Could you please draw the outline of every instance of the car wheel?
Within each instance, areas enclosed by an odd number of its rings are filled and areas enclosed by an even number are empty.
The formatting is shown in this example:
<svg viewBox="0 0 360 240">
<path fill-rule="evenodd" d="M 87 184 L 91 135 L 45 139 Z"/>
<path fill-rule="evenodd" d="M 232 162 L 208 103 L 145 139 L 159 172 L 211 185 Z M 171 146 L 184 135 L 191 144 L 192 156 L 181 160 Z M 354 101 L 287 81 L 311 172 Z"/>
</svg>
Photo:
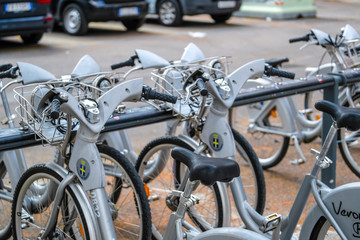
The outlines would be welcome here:
<svg viewBox="0 0 360 240">
<path fill-rule="evenodd" d="M 212 14 L 210 15 L 213 20 L 217 23 L 223 23 L 227 21 L 232 15 L 232 11 L 231 13 L 217 14 Z"/>
<path fill-rule="evenodd" d="M 134 31 L 141 27 L 143 24 L 145 20 L 146 19 L 130 19 L 126 20 L 122 20 L 123 25 L 127 28 L 128 31 Z"/>
<path fill-rule="evenodd" d="M 25 44 L 35 44 L 39 42 L 43 35 L 43 33 L 35 33 L 31 34 L 21 35 L 21 37 L 22 39 Z"/>
<path fill-rule="evenodd" d="M 177 1 L 175 0 L 163 0 L 159 2 L 157 11 L 159 16 L 159 20 L 161 24 L 165 25 L 170 26 L 180 25 L 182 21 L 182 13 L 179 5 Z"/>
<path fill-rule="evenodd" d="M 88 22 L 84 13 L 80 6 L 76 4 L 70 4 L 64 8 L 62 16 L 63 24 L 63 28 L 66 33 L 73 35 L 82 35 L 86 33 L 88 29 Z"/>
</svg>

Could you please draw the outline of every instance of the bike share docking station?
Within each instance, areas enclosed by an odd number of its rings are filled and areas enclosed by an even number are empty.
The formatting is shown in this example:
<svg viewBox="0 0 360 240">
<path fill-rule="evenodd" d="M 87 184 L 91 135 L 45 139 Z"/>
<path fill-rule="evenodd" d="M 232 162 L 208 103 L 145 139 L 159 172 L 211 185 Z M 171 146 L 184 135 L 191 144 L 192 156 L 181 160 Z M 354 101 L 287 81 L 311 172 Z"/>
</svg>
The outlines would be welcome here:
<svg viewBox="0 0 360 240">
<path fill-rule="evenodd" d="M 338 87 L 344 85 L 360 82 L 360 70 L 355 69 L 346 73 L 336 74 L 331 73 L 305 79 L 292 80 L 284 82 L 278 85 L 239 94 L 233 105 L 235 107 L 249 104 L 303 93 L 323 89 L 324 91 L 324 99 L 336 103 L 338 98 Z M 151 106 L 144 106 L 146 107 L 130 108 L 125 110 L 124 113 L 115 114 L 108 120 L 103 132 L 113 131 L 156 123 L 173 119 L 175 118 L 171 111 L 163 110 L 160 111 Z M 9 150 L 37 145 L 41 145 L 43 142 L 37 138 L 31 130 L 22 131 L 20 127 L 12 129 L 0 129 L 0 151 L 4 151 Z M 334 163 L 327 168 L 322 170 L 321 178 L 324 183 L 331 187 L 335 187 L 336 171 L 336 137 L 327 155 Z M 322 135 L 325 136 L 330 128 L 332 121 L 330 115 L 324 114 L 323 121 Z"/>
<path fill-rule="evenodd" d="M 314 0 L 243 0 L 239 11 L 234 12 L 234 16 L 242 17 L 259 18 L 263 18 L 271 20 L 273 19 L 278 20 L 302 18 L 316 17 L 316 6 Z"/>
</svg>

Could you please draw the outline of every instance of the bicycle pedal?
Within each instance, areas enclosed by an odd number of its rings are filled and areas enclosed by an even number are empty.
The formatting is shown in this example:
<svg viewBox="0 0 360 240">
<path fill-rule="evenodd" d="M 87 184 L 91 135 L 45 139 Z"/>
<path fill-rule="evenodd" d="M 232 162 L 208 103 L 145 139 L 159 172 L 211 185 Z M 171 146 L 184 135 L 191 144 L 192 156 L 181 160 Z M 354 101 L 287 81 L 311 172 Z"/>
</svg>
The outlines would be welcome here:
<svg viewBox="0 0 360 240">
<path fill-rule="evenodd" d="M 148 199 L 149 202 L 152 202 L 160 200 L 160 196 L 158 195 L 151 195 L 153 196 L 149 196 Z"/>
<path fill-rule="evenodd" d="M 313 113 L 313 109 L 309 108 L 305 109 L 299 110 L 299 114 L 300 113 L 304 115 L 309 115 Z"/>
<path fill-rule="evenodd" d="M 34 218 L 24 209 L 22 209 L 21 218 L 22 223 L 21 224 L 21 228 L 24 229 L 28 227 L 29 227 L 29 223 L 33 223 L 34 222 Z"/>
<path fill-rule="evenodd" d="M 293 165 L 301 165 L 305 163 L 307 161 L 303 159 L 294 159 L 296 160 L 292 160 L 289 162 Z"/>
<path fill-rule="evenodd" d="M 282 217 L 280 214 L 275 213 L 268 216 L 266 216 L 263 222 L 259 228 L 261 232 L 262 231 L 264 233 L 271 231 L 275 229 L 280 225 Z"/>
</svg>

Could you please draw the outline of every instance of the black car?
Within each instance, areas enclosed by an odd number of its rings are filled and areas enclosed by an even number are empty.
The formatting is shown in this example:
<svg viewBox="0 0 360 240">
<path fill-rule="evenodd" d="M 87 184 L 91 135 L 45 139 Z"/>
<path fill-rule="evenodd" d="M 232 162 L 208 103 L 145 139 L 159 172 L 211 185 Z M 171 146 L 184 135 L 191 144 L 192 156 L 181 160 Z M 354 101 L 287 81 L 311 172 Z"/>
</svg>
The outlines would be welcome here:
<svg viewBox="0 0 360 240">
<path fill-rule="evenodd" d="M 117 20 L 122 22 L 125 27 L 129 30 L 136 30 L 144 23 L 148 8 L 148 3 L 144 0 L 71 0 L 53 0 L 52 5 L 52 9 L 56 24 L 62 26 L 65 32 L 72 35 L 82 35 L 88 32 L 88 22 Z"/>
<path fill-rule="evenodd" d="M 43 33 L 51 29 L 52 25 L 52 16 L 50 12 L 50 6 L 51 0 L 0 0 L 0 37 L 16 35 L 20 35 L 24 43 L 31 44 L 36 43 L 43 37 Z"/>
<path fill-rule="evenodd" d="M 233 12 L 238 11 L 241 5 L 242 0 L 179 0 L 146 0 L 149 4 L 149 14 L 159 14 L 159 22 L 164 25 L 170 26 L 179 25 L 182 23 L 182 19 L 184 15 L 188 15 L 209 14 L 213 19 L 217 23 L 222 23 L 226 21 L 231 17 Z"/>
</svg>

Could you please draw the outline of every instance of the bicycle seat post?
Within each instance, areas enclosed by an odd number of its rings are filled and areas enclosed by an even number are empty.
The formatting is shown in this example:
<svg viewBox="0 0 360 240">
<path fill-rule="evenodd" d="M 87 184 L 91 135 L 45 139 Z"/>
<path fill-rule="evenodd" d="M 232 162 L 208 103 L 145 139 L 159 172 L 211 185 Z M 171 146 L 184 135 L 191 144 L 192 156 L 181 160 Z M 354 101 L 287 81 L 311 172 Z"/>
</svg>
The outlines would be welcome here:
<svg viewBox="0 0 360 240">
<path fill-rule="evenodd" d="M 338 128 L 335 120 L 333 122 L 329 130 L 325 140 L 322 145 L 320 153 L 315 152 L 317 151 L 311 151 L 317 154 L 316 162 L 315 166 L 319 166 L 318 167 L 314 168 L 312 172 L 314 175 L 318 173 L 319 167 L 322 168 L 327 168 L 332 162 L 331 160 L 326 157 L 326 155 L 331 146 L 331 144 L 333 140 L 336 135 Z"/>
</svg>

